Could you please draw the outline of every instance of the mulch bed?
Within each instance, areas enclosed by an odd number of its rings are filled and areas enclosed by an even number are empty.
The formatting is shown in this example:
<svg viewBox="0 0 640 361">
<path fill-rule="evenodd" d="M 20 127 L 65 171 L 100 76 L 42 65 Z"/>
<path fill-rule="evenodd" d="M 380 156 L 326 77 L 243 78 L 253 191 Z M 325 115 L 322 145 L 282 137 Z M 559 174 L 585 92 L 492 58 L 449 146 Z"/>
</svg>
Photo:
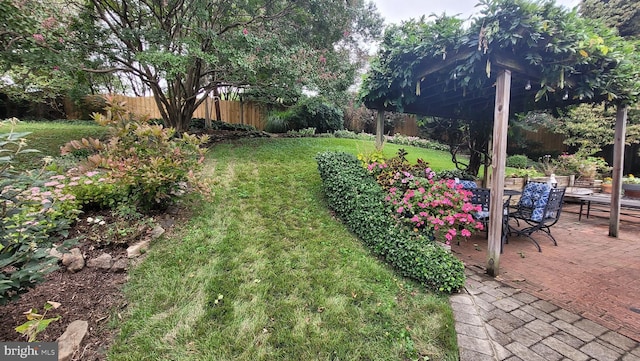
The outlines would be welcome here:
<svg viewBox="0 0 640 361">
<path fill-rule="evenodd" d="M 93 268 L 86 267 L 77 273 L 69 273 L 62 264 L 59 269 L 48 275 L 44 282 L 22 295 L 20 299 L 0 307 L 0 340 L 25 342 L 26 338 L 13 329 L 26 321 L 24 313 L 33 307 L 42 312 L 44 304 L 49 300 L 61 303 L 59 308 L 48 311 L 47 318 L 61 315 L 61 319 L 52 323 L 36 337 L 38 341 L 53 342 L 64 332 L 69 324 L 76 320 L 86 320 L 89 324 L 89 330 L 78 353 L 74 356 L 74 360 L 106 360 L 106 351 L 114 339 L 116 330 L 109 327 L 110 317 L 122 317 L 126 304 L 121 289 L 127 279 L 127 273 L 115 273 Z M 111 254 L 113 258 L 126 257 L 126 245 L 113 245 L 100 248 L 89 242 L 87 243 L 78 245 L 87 260 L 96 257 L 105 252 Z M 78 221 L 79 228 L 85 222 Z M 72 229 L 72 233 L 78 233 L 78 229 Z"/>
</svg>

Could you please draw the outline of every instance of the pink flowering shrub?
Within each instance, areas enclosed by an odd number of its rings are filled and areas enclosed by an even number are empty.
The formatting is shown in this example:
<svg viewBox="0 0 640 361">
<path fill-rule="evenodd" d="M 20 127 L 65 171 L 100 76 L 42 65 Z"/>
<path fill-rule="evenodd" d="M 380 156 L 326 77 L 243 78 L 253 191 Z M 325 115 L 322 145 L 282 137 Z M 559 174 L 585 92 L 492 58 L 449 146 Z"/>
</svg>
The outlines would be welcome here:
<svg viewBox="0 0 640 361">
<path fill-rule="evenodd" d="M 78 169 L 82 173 L 92 170 L 103 172 L 105 180 L 102 184 L 89 187 L 84 193 L 88 194 L 103 186 L 108 193 L 105 200 L 117 203 L 118 199 L 113 199 L 112 194 L 120 197 L 144 213 L 163 209 L 174 203 L 189 190 L 196 189 L 204 193 L 209 189 L 198 177 L 198 173 L 202 168 L 206 149 L 200 146 L 208 141 L 207 135 L 198 137 L 184 133 L 180 136 L 176 135 L 175 129 L 153 124 L 146 119 L 135 116 L 126 109 L 125 103 L 107 99 L 107 115 L 94 113 L 93 118 L 98 124 L 109 127 L 112 135 L 108 143 L 103 143 L 90 139 L 70 143 L 62 148 L 63 154 L 84 149 L 97 152 L 88 156 Z M 123 193 L 113 193 L 113 186 Z M 84 179 L 85 184 L 94 179 Z M 99 204 L 102 199 L 93 199 Z"/>
<path fill-rule="evenodd" d="M 397 156 L 387 160 L 380 158 L 381 154 L 363 156 L 359 155 L 358 158 L 371 175 L 376 178 L 377 183 L 388 193 L 385 199 L 392 208 L 392 212 L 397 219 L 406 224 L 416 232 L 446 244 L 454 240 L 468 239 L 474 231 L 483 229 L 483 224 L 472 217 L 474 213 L 480 211 L 480 207 L 470 203 L 471 192 L 462 189 L 462 185 L 456 185 L 454 180 L 437 180 L 435 172 L 431 170 L 427 162 L 420 159 L 414 164 L 409 163 L 406 157 L 407 153 L 401 148 Z"/>
<path fill-rule="evenodd" d="M 408 172 L 398 172 L 393 176 L 394 184 L 388 190 L 386 201 L 390 203 L 396 216 L 411 227 L 417 232 L 425 232 L 434 235 L 435 240 L 448 244 L 454 240 L 467 239 L 474 231 L 483 229 L 483 224 L 473 219 L 473 213 L 480 211 L 479 206 L 470 203 L 470 192 L 465 190 L 453 180 L 434 180 L 435 173 L 427 167 L 424 176 L 416 176 Z"/>
</svg>

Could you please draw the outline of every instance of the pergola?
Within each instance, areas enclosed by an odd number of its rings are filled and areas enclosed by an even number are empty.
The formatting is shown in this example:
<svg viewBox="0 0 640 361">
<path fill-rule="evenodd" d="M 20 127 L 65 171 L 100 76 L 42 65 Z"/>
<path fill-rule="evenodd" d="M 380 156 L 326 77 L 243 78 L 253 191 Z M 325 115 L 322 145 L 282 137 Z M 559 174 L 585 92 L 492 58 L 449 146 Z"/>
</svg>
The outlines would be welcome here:
<svg viewBox="0 0 640 361">
<path fill-rule="evenodd" d="M 452 37 L 451 42 L 441 46 L 425 46 L 414 51 L 389 50 L 394 41 L 402 43 L 410 34 L 403 37 L 398 27 L 389 32 L 379 56 L 363 86 L 365 106 L 379 111 L 377 141 L 382 143 L 384 111 L 394 111 L 452 119 L 464 119 L 474 123 L 493 122 L 492 151 L 489 182 L 492 198 L 503 199 L 508 119 L 515 114 L 533 110 L 562 108 L 579 103 L 606 103 L 617 107 L 613 172 L 613 182 L 609 235 L 617 238 L 619 230 L 620 205 L 627 111 L 627 105 L 632 101 L 637 84 L 637 74 L 612 87 L 624 59 L 616 58 L 608 51 L 597 51 L 584 44 L 574 44 L 573 53 L 547 52 L 548 47 L 561 43 L 570 48 L 572 39 L 557 41 L 552 37 L 554 33 L 566 37 L 574 34 L 562 34 L 567 23 L 560 23 L 560 18 L 568 16 L 578 19 L 576 14 L 550 4 L 536 5 L 517 0 L 498 1 L 500 7 L 486 11 L 485 18 L 478 19 L 469 30 Z M 487 263 L 487 273 L 498 276 L 501 239 L 502 201 L 491 202 Z M 454 28 L 456 21 L 452 18 L 438 18 L 435 24 L 423 23 L 422 34 L 429 44 L 434 42 L 430 37 L 446 30 L 445 20 Z M 546 34 L 535 26 L 534 22 L 547 21 L 556 27 Z M 499 27 L 490 39 L 485 32 L 488 26 L 497 23 Z M 411 31 L 417 29 L 414 23 L 402 24 Z M 629 86 L 628 93 L 623 92 L 624 83 Z"/>
</svg>

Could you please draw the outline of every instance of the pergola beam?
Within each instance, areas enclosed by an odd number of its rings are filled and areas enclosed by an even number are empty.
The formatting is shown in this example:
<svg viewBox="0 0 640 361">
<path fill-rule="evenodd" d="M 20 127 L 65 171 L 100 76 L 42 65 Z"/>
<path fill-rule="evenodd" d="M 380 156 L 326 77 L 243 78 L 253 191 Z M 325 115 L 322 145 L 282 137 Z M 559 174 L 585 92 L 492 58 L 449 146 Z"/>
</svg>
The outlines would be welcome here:
<svg viewBox="0 0 640 361">
<path fill-rule="evenodd" d="M 437 72 L 451 66 L 458 61 L 465 59 L 473 55 L 476 50 L 471 48 L 461 51 L 460 51 L 455 54 L 444 59 L 440 62 L 433 64 L 424 68 L 416 73 L 417 74 L 416 78 L 420 79 L 429 75 Z"/>
</svg>

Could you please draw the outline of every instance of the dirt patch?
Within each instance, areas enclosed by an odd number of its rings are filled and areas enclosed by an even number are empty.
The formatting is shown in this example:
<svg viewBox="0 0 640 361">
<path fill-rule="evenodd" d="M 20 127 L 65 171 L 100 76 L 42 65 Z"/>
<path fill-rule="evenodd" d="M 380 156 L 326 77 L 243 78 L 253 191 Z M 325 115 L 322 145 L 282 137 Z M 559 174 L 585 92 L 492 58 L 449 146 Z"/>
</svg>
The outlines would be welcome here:
<svg viewBox="0 0 640 361">
<path fill-rule="evenodd" d="M 19 300 L 0 307 L 0 318 L 2 322 L 0 326 L 0 341 L 27 341 L 24 337 L 15 331 L 15 327 L 25 322 L 26 318 L 23 313 L 33 308 L 43 311 L 43 305 L 48 301 L 60 302 L 61 306 L 48 312 L 47 317 L 61 315 L 61 319 L 52 323 L 37 337 L 38 341 L 53 342 L 62 334 L 70 323 L 76 320 L 86 320 L 89 324 L 89 331 L 82 344 L 80 351 L 73 360 L 106 360 L 105 354 L 115 335 L 115 330 L 109 326 L 110 317 L 121 317 L 120 312 L 124 311 L 126 304 L 122 292 L 122 287 L 127 279 L 127 273 L 117 273 L 86 267 L 78 273 L 68 273 L 63 265 L 60 269 L 48 275 L 45 281 L 23 295 Z M 99 248 L 88 243 L 78 245 L 87 260 L 93 258 L 105 252 L 111 254 L 114 259 L 126 257 L 126 248 L 122 246 L 112 246 Z"/>
</svg>

